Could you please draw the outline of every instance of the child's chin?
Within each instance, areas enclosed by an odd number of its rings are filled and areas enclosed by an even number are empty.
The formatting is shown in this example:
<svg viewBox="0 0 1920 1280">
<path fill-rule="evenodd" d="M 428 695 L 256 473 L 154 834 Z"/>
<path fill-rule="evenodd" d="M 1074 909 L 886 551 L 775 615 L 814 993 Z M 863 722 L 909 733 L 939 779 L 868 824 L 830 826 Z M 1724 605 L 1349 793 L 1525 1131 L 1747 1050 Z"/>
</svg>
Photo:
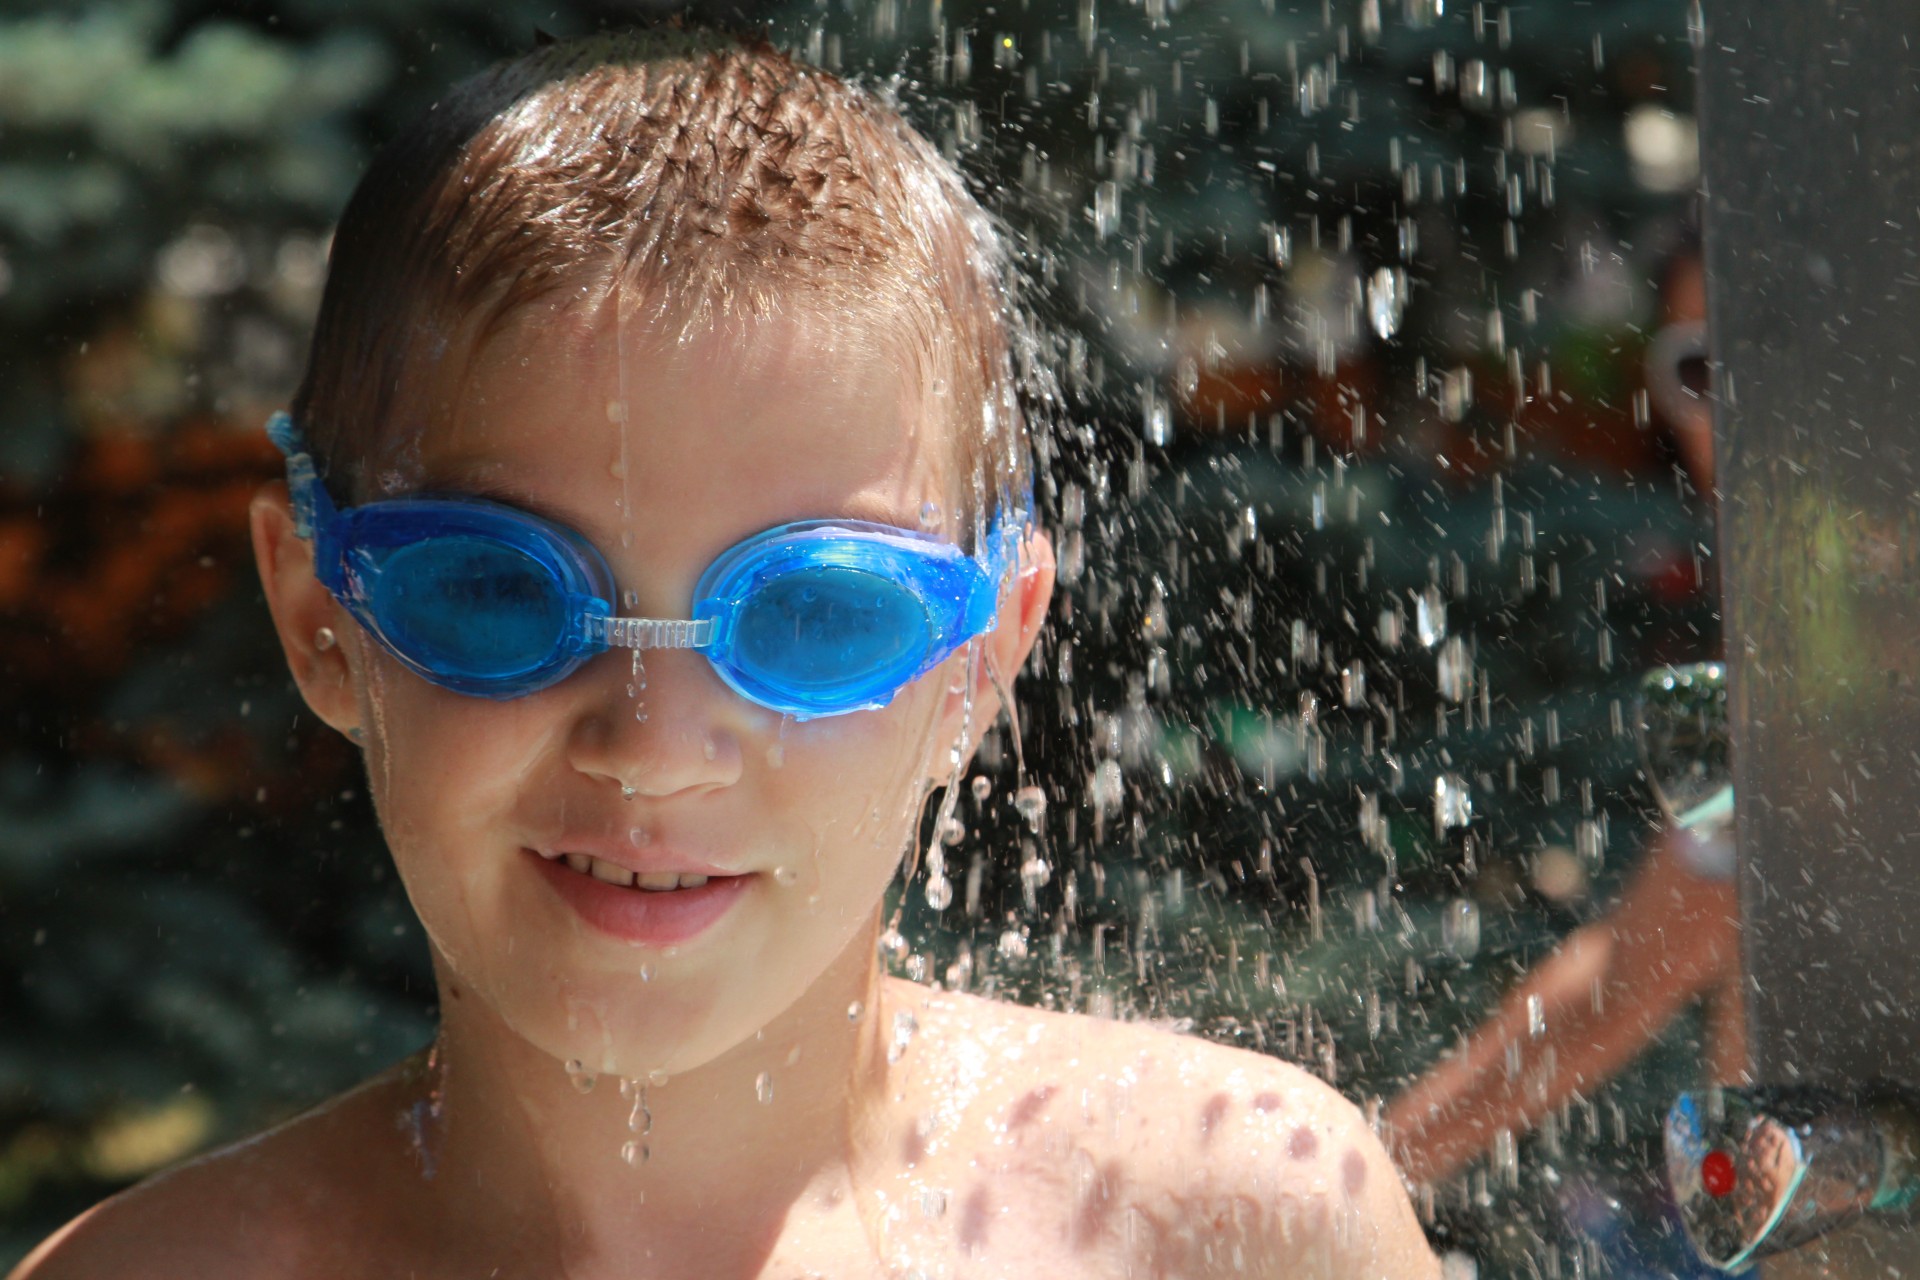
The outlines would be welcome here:
<svg viewBox="0 0 1920 1280">
<path fill-rule="evenodd" d="M 670 990 L 658 981 L 642 985 L 631 979 L 623 983 L 604 976 L 593 982 L 569 981 L 557 998 L 531 1001 L 529 1007 L 508 1013 L 506 1021 L 525 1040 L 561 1064 L 578 1063 L 589 1073 L 639 1080 L 687 1073 L 715 1060 L 750 1039 L 767 1018 L 743 1007 L 729 1011 L 715 993 Z"/>
</svg>

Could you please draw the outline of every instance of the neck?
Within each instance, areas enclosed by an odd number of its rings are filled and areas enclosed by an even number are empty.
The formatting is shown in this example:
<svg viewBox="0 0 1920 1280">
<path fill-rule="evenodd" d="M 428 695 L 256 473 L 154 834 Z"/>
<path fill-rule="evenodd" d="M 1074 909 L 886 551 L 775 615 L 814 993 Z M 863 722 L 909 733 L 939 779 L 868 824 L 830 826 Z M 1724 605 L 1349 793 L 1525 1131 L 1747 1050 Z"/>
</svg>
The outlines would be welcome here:
<svg viewBox="0 0 1920 1280">
<path fill-rule="evenodd" d="M 449 1234 L 469 1247 L 497 1235 L 502 1256 L 526 1256 L 531 1245 L 579 1275 L 599 1263 L 632 1265 L 639 1250 L 664 1274 L 678 1273 L 680 1260 L 705 1259 L 708 1275 L 732 1273 L 717 1254 L 738 1247 L 742 1272 L 774 1244 L 784 1222 L 853 1202 L 855 1152 L 872 1151 L 887 1124 L 886 989 L 875 958 L 876 927 L 862 932 L 802 999 L 761 1032 L 697 1069 L 666 1079 L 624 1080 L 575 1072 L 521 1037 L 478 1000 L 458 996 L 459 980 L 438 962 L 443 1015 L 440 1036 L 418 1071 L 422 1108 L 420 1163 Z"/>
</svg>

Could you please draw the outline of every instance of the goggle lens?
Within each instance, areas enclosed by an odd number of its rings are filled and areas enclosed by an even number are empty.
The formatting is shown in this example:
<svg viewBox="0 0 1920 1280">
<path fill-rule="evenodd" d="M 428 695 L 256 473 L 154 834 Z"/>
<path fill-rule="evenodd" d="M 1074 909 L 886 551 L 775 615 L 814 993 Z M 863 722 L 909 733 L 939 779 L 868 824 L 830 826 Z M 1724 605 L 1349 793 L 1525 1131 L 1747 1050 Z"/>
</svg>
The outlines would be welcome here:
<svg viewBox="0 0 1920 1280">
<path fill-rule="evenodd" d="M 520 678 L 550 663 L 567 629 L 567 605 L 545 565 L 516 548 L 481 537 L 450 535 L 392 548 L 380 557 L 376 572 L 367 574 L 369 611 L 390 644 L 420 667 L 469 680 L 495 680 Z"/>
<path fill-rule="evenodd" d="M 842 566 L 828 565 L 787 572 L 758 584 L 740 605 L 734 624 L 728 663 L 763 689 L 805 701 L 858 703 L 875 689 L 896 688 L 912 678 L 931 647 L 931 629 L 925 609 L 910 591 L 878 575 Z"/>
</svg>

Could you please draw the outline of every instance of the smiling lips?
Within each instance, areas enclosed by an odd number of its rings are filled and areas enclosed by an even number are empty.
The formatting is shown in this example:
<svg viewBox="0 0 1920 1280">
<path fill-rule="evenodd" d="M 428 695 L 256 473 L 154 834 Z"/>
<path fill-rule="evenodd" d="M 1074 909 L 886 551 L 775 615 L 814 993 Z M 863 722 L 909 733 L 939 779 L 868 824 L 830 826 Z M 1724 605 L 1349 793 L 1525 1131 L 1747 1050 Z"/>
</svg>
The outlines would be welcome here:
<svg viewBox="0 0 1920 1280">
<path fill-rule="evenodd" d="M 537 850 L 542 858 L 551 861 L 560 860 L 576 872 L 587 874 L 605 883 L 621 887 L 632 887 L 652 892 L 662 892 L 685 888 L 696 888 L 708 883 L 710 877 L 705 874 L 666 871 L 637 873 L 612 862 L 582 853 L 561 853 L 557 851 Z"/>
<path fill-rule="evenodd" d="M 634 945 L 663 946 L 689 941 L 716 923 L 738 899 L 754 876 L 672 871 L 636 872 L 610 861 L 583 853 L 530 848 L 527 852 L 546 881 L 591 927 Z"/>
</svg>

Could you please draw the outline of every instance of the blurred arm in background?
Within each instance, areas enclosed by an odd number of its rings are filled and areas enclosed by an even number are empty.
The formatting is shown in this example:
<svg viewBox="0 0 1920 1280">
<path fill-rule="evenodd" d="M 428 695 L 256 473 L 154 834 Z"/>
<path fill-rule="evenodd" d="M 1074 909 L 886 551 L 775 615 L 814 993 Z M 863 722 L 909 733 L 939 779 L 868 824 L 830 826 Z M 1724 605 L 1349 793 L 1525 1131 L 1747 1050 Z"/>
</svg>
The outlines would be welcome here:
<svg viewBox="0 0 1920 1280">
<path fill-rule="evenodd" d="M 1739 906 L 1730 835 L 1702 836 L 1670 825 L 1654 835 L 1618 903 L 1604 917 L 1577 930 L 1506 995 L 1496 1013 L 1477 1028 L 1460 1048 L 1399 1094 L 1388 1110 L 1392 1144 L 1407 1176 L 1424 1183 L 1443 1180 L 1495 1145 L 1499 1132 L 1527 1130 L 1567 1101 L 1606 1082 L 1635 1059 L 1690 1002 L 1704 998 L 1708 1004 L 1704 1067 L 1716 1083 L 1745 1080 L 1745 1033 L 1739 986 Z M 1646 384 L 1693 486 L 1711 498 L 1714 478 L 1710 403 L 1706 397 L 1705 277 L 1697 249 L 1674 257 L 1662 282 L 1663 325 L 1648 351 Z"/>
</svg>

